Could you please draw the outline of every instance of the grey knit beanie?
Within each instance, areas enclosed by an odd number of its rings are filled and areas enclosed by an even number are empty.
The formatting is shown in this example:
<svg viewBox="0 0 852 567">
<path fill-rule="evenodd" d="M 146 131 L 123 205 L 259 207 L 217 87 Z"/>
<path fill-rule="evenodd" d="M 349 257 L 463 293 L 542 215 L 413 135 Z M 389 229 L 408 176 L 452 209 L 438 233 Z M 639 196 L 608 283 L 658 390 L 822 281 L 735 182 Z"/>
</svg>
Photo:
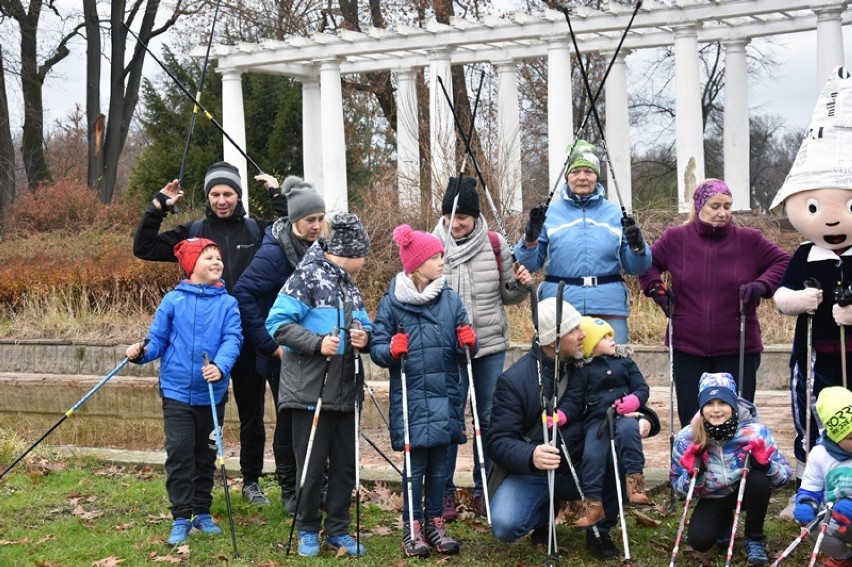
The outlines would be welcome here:
<svg viewBox="0 0 852 567">
<path fill-rule="evenodd" d="M 206 172 L 204 185 L 205 197 L 209 195 L 209 193 L 213 186 L 223 184 L 230 186 L 237 193 L 239 197 L 242 197 L 243 192 L 239 170 L 233 165 L 227 162 L 217 162 L 211 165 Z"/>
<path fill-rule="evenodd" d="M 324 200 L 316 190 L 312 184 L 305 182 L 302 178 L 292 175 L 286 178 L 283 184 L 282 192 L 287 197 L 288 215 L 289 221 L 293 224 L 312 213 L 325 212 L 326 208 Z"/>
</svg>

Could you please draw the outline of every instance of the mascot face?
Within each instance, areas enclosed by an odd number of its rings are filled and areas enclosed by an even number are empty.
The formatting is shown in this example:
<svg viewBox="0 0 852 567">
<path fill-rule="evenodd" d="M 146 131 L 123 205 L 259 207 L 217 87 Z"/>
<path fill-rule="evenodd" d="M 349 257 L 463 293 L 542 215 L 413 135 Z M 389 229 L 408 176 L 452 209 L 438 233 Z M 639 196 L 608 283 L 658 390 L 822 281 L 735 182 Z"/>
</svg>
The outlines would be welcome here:
<svg viewBox="0 0 852 567">
<path fill-rule="evenodd" d="M 852 246 L 852 191 L 845 189 L 824 188 L 799 192 L 786 197 L 785 208 L 789 221 L 799 232 L 816 245 L 827 249 L 843 251 Z"/>
</svg>

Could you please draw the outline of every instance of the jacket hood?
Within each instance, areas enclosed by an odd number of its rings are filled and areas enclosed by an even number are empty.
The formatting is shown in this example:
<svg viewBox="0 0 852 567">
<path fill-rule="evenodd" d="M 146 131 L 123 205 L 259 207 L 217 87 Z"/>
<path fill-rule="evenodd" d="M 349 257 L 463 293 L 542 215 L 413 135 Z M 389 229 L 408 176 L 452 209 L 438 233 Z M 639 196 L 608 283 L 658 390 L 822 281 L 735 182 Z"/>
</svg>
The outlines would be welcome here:
<svg viewBox="0 0 852 567">
<path fill-rule="evenodd" d="M 192 282 L 188 279 L 182 279 L 175 289 L 186 293 L 197 295 L 216 295 L 227 294 L 228 292 L 223 280 L 221 278 L 217 284 L 197 284 Z"/>
</svg>

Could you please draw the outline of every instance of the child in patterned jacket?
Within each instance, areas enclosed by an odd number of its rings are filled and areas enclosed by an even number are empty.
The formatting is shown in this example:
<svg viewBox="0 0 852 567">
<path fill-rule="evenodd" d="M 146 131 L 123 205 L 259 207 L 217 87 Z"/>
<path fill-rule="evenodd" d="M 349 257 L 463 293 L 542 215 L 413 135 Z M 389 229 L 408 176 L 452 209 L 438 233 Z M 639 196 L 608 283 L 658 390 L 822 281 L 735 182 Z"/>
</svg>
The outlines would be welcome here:
<svg viewBox="0 0 852 567">
<path fill-rule="evenodd" d="M 669 478 L 673 488 L 681 497 L 687 494 L 693 471 L 698 471 L 694 494 L 697 500 L 687 534 L 687 541 L 695 550 L 705 552 L 714 545 L 727 546 L 731 531 L 739 484 L 746 466 L 750 468 L 746 479 L 743 506 L 745 514 L 744 545 L 749 565 L 763 565 L 768 563 L 763 526 L 769 501 L 771 488 L 784 486 L 791 477 L 790 465 L 778 450 L 772 434 L 768 427 L 760 422 L 757 409 L 752 403 L 737 397 L 735 381 L 729 373 L 704 373 L 699 381 L 698 410 L 690 425 L 680 431 L 675 442 Z"/>
<path fill-rule="evenodd" d="M 816 403 L 817 413 L 824 427 L 823 433 L 808 456 L 800 487 L 797 493 L 793 517 L 803 525 L 813 520 L 822 502 L 832 503 L 831 520 L 824 535 L 821 550 L 827 557 L 823 564 L 831 567 L 852 566 L 852 551 L 849 546 L 852 542 L 852 530 L 848 529 L 852 516 L 852 392 L 841 386 L 832 386 L 821 390 Z"/>
</svg>

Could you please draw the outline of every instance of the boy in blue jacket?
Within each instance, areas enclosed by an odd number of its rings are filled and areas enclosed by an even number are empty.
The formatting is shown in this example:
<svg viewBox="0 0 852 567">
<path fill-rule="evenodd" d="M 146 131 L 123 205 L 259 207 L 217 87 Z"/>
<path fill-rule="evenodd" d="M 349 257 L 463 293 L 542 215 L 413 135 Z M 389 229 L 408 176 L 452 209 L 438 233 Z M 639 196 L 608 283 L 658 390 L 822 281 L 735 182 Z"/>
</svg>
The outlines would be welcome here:
<svg viewBox="0 0 852 567">
<path fill-rule="evenodd" d="M 243 342 L 239 312 L 236 299 L 229 295 L 221 278 L 223 267 L 220 249 L 213 241 L 203 238 L 191 238 L 177 243 L 173 251 L 187 277 L 166 295 L 157 310 L 147 337 L 148 343 L 135 343 L 127 348 L 126 355 L 132 362 L 141 364 L 161 358 L 159 385 L 162 399 L 166 455 L 165 468 L 167 475 L 166 486 L 174 523 L 167 543 L 177 545 L 186 541 L 192 527 L 207 535 L 220 535 L 222 531 L 209 515 L 214 482 L 216 450 L 208 445 L 214 426 L 208 383 L 212 384 L 219 423 L 223 421 L 230 372 L 239 354 Z M 205 354 L 210 363 L 204 363 Z"/>
</svg>

